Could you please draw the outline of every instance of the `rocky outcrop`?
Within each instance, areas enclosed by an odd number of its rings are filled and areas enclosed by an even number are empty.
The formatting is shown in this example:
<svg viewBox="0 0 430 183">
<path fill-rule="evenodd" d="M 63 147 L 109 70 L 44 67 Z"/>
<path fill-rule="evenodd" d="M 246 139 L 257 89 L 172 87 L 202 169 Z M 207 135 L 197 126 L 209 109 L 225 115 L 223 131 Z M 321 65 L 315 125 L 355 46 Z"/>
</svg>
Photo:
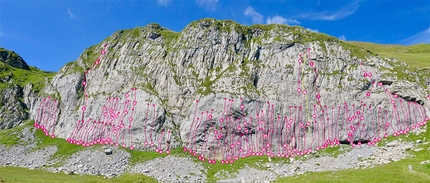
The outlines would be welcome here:
<svg viewBox="0 0 430 183">
<path fill-rule="evenodd" d="M 28 116 L 27 111 L 27 107 L 22 103 L 24 102 L 22 96 L 23 98 L 22 88 L 16 85 L 13 86 L 2 90 L 0 88 L 0 93 L 2 94 L 0 97 L 0 129 L 8 129 L 16 126 L 22 123 L 23 120 L 27 119 Z"/>
<path fill-rule="evenodd" d="M 26 62 L 16 53 L 13 51 L 7 50 L 3 48 L 0 47 L 0 62 L 2 62 L 6 64 L 10 65 L 13 67 L 24 69 L 30 69 Z"/>
<path fill-rule="evenodd" d="M 200 148 L 204 142 L 214 140 L 204 134 L 212 134 L 214 128 L 230 129 L 227 134 L 235 138 L 244 134 L 233 130 L 231 126 L 217 124 L 222 119 L 236 120 L 252 118 L 263 108 L 274 119 L 279 116 L 291 118 L 291 107 L 304 107 L 306 112 L 300 112 L 301 119 L 312 119 L 313 110 L 318 107 L 318 111 L 342 106 L 346 103 L 356 107 L 342 108 L 342 114 L 360 110 L 363 103 L 374 108 L 365 113 L 360 124 L 366 124 L 367 128 L 361 134 L 380 132 L 380 126 L 372 126 L 372 115 L 378 115 L 378 108 L 392 110 L 392 101 L 385 91 L 396 91 L 399 96 L 409 96 L 417 100 L 426 101 L 428 90 L 420 73 L 403 71 L 413 78 L 401 77 L 398 67 L 405 67 L 404 63 L 377 57 L 370 53 L 326 35 L 311 32 L 299 27 L 291 27 L 283 25 L 267 25 L 243 26 L 231 21 L 221 21 L 210 19 L 204 19 L 192 23 L 179 32 L 173 32 L 155 24 L 150 24 L 144 27 L 116 32 L 99 44 L 86 49 L 77 61 L 65 65 L 43 91 L 59 101 L 54 121 L 56 137 L 67 138 L 80 129 L 102 129 L 98 125 L 107 126 L 108 122 L 102 120 L 108 98 L 119 98 L 120 102 L 135 87 L 136 94 L 133 122 L 121 132 L 127 135 L 121 142 L 139 149 L 145 149 L 144 141 L 166 141 L 168 132 L 171 131 L 171 147 L 193 143 Z M 38 114 L 38 108 L 43 100 L 38 98 L 30 107 L 31 118 L 35 119 Z M 315 134 L 323 133 L 323 128 L 315 128 L 312 133 L 300 132 L 309 142 Z M 399 121 L 406 122 L 410 116 L 422 117 L 423 113 L 400 116 Z M 370 136 L 357 136 L 350 137 L 352 141 L 367 140 Z M 226 99 L 235 99 L 227 113 L 225 107 Z M 424 115 L 429 115 L 429 103 L 423 102 Z M 327 129 L 336 129 L 336 124 L 327 122 Z M 341 140 L 347 139 L 348 133 L 337 134 Z M 307 89 L 307 95 L 300 94 L 297 89 Z M 363 73 L 371 73 L 373 77 L 363 77 Z M 297 62 L 302 53 L 303 64 Z M 102 50 L 107 53 L 98 60 Z M 255 121 L 250 128 L 254 130 L 257 126 Z M 381 81 L 381 87 L 376 87 L 377 81 Z M 92 122 L 79 125 L 83 120 Z M 161 148 L 166 149 L 167 143 L 163 143 Z M 386 133 L 396 133 L 391 128 Z M 83 80 L 87 91 L 83 91 Z M 365 97 L 370 90 L 372 95 Z M 199 117 L 200 122 L 193 122 Z M 209 144 L 208 149 L 215 145 Z M 276 135 L 272 140 L 276 142 Z M 300 124 L 298 121 L 294 128 Z"/>
<path fill-rule="evenodd" d="M 6 129 L 15 127 L 23 123 L 23 121 L 29 119 L 29 110 L 36 107 L 36 101 L 41 99 L 43 96 L 39 91 L 43 88 L 49 79 L 54 73 L 42 71 L 35 67 L 29 67 L 22 57 L 13 51 L 7 50 L 3 48 L 0 48 L 0 129 Z"/>
</svg>

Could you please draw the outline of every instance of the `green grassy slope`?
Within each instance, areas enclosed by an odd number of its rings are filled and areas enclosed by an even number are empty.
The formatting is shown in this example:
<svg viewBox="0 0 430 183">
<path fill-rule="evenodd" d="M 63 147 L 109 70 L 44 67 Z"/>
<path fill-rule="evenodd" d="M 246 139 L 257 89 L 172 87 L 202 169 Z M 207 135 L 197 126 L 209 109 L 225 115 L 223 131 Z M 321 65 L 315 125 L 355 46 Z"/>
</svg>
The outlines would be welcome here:
<svg viewBox="0 0 430 183">
<path fill-rule="evenodd" d="M 40 183 L 44 183 L 48 182 L 53 183 L 97 183 L 101 182 L 106 183 L 130 183 L 134 182 L 145 183 L 149 183 L 158 182 L 154 179 L 143 175 L 129 174 L 124 174 L 118 177 L 110 179 L 106 179 L 100 176 L 80 175 L 69 175 L 62 173 L 54 173 L 48 172 L 41 170 L 31 170 L 23 168 L 13 167 L 0 167 L 0 182 L 4 183 L 3 182 L 7 183 L 11 182 L 18 183 L 23 182 Z"/>
<path fill-rule="evenodd" d="M 394 58 L 398 60 L 402 61 L 413 67 L 422 68 L 430 67 L 430 44 L 419 44 L 408 46 L 396 45 L 382 44 L 378 44 L 363 42 L 345 42 L 348 44 L 364 48 L 378 54 L 384 58 Z"/>
<path fill-rule="evenodd" d="M 0 81 L 0 89 L 4 89 L 8 87 L 13 83 L 23 87 L 28 84 L 31 83 L 34 85 L 33 89 L 37 91 L 39 91 L 44 88 L 45 84 L 45 79 L 50 79 L 56 74 L 53 72 L 49 72 L 43 71 L 35 67 L 30 67 L 30 70 L 15 68 L 2 62 L 0 62 L 0 79 L 5 80 L 5 78 L 11 78 L 12 83 L 6 82 L 5 83 Z"/>
</svg>

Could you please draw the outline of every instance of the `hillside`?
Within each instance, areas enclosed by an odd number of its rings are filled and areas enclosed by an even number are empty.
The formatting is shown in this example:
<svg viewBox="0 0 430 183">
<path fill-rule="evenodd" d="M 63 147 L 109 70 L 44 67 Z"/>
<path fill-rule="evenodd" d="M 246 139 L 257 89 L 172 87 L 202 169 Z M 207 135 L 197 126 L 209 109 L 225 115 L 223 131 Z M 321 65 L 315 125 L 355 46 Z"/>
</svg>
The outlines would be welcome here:
<svg viewBox="0 0 430 183">
<path fill-rule="evenodd" d="M 28 112 L 34 102 L 27 98 L 36 96 L 39 91 L 44 88 L 49 79 L 53 77 L 56 73 L 42 71 L 35 67 L 28 66 L 26 62 L 16 53 L 12 51 L 0 48 L 0 95 L 1 93 L 0 102 L 0 129 L 5 129 L 12 128 L 19 125 L 29 117 Z M 27 100 L 24 100 L 25 97 Z"/>
<path fill-rule="evenodd" d="M 410 66 L 418 68 L 430 68 L 430 62 L 427 60 L 430 60 L 430 44 L 420 44 L 408 46 L 396 45 L 389 45 L 379 44 L 360 42 L 349 42 L 349 44 L 355 45 L 364 48 L 380 55 L 380 57 L 387 58 L 394 58 L 401 61 L 406 63 Z"/>
</svg>

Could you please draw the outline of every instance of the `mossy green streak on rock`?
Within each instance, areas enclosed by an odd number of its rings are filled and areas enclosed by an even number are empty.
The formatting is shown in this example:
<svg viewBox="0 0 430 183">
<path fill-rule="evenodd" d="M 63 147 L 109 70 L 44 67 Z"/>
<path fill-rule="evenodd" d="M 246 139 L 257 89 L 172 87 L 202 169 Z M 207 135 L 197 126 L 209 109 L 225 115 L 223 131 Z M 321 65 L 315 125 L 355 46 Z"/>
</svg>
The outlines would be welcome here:
<svg viewBox="0 0 430 183">
<path fill-rule="evenodd" d="M 175 41 L 177 41 L 180 35 L 180 33 L 171 31 L 171 30 L 164 29 L 159 32 L 165 41 L 169 44 L 170 44 Z"/>
<path fill-rule="evenodd" d="M 159 96 L 157 91 L 156 91 L 151 83 L 148 83 L 144 85 L 143 88 L 144 89 L 153 95 L 158 96 Z"/>
<path fill-rule="evenodd" d="M 215 68 L 215 70 L 213 69 L 210 70 L 209 73 L 210 74 L 215 71 L 217 73 L 214 79 L 212 81 L 210 76 L 207 76 L 204 81 L 202 81 L 197 91 L 197 93 L 203 96 L 210 95 L 208 94 L 213 93 L 213 89 L 212 91 L 213 86 L 212 85 L 218 81 L 226 72 L 233 72 L 235 67 L 234 63 L 230 65 L 225 69 L 221 72 L 218 72 L 222 69 L 220 68 Z M 199 75 L 193 71 L 193 75 L 196 77 Z"/>
<path fill-rule="evenodd" d="M 76 61 L 71 61 L 73 62 L 69 62 L 63 67 L 66 73 L 64 74 L 68 75 L 66 74 L 77 73 L 83 73 L 84 71 L 84 69 L 77 64 Z"/>
<path fill-rule="evenodd" d="M 100 46 L 100 44 L 96 44 L 98 45 L 94 45 L 86 49 L 82 55 L 83 62 L 86 68 L 83 68 L 83 70 L 88 70 L 95 62 L 100 55 L 100 52 L 96 52 L 96 48 Z M 78 70 L 80 70 L 79 68 Z"/>
</svg>

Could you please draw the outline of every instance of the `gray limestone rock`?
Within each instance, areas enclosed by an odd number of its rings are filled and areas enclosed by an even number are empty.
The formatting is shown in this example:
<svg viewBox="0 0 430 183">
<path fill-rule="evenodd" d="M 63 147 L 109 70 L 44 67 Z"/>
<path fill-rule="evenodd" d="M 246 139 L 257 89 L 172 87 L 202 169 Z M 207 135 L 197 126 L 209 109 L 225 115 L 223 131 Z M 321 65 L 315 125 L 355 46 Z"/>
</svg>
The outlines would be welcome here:
<svg viewBox="0 0 430 183">
<path fill-rule="evenodd" d="M 94 133 L 91 129 L 108 129 L 118 137 L 119 145 L 142 150 L 149 148 L 144 144 L 153 142 L 155 147 L 165 150 L 191 143 L 206 153 L 220 150 L 216 143 L 208 143 L 204 149 L 204 142 L 214 142 L 212 126 L 228 128 L 228 135 L 238 138 L 244 134 L 244 128 L 237 130 L 225 124 L 217 123 L 222 119 L 255 119 L 249 125 L 249 134 L 253 134 L 258 126 L 255 120 L 256 113 L 263 110 L 275 120 L 281 119 L 276 117 L 292 116 L 291 111 L 302 109 L 299 118 L 312 121 L 313 110 L 319 108 L 318 114 L 322 116 L 322 111 L 338 110 L 342 117 L 367 108 L 358 124 L 360 130 L 349 138 L 353 141 L 368 141 L 373 135 L 386 133 L 391 136 L 396 128 L 418 122 L 413 120 L 429 114 L 430 103 L 424 99 L 429 90 L 417 80 L 407 80 L 392 73 L 391 69 L 408 66 L 399 61 L 381 58 L 363 51 L 357 54 L 357 50 L 351 49 L 342 42 L 328 36 L 321 39 L 302 28 L 274 25 L 269 28 L 248 27 L 229 21 L 219 21 L 211 19 L 204 19 L 192 23 L 179 32 L 173 32 L 155 24 L 130 30 L 117 31 L 100 43 L 85 50 L 76 61 L 65 65 L 36 97 L 28 88 L 24 89 L 24 101 L 28 108 L 29 117 L 34 120 L 40 113 L 38 109 L 44 98 L 49 95 L 58 100 L 53 116 L 59 116 L 53 120 L 55 136 L 67 139 L 78 129 L 91 141 L 106 137 L 105 131 L 100 130 Z M 301 133 L 297 136 L 306 140 L 288 143 L 293 148 L 305 143 L 314 146 L 324 143 L 322 139 L 313 140 L 314 134 L 321 134 L 332 128 L 330 139 L 335 137 L 334 132 L 341 132 L 335 136 L 342 141 L 347 141 L 349 126 L 344 124 L 346 119 L 336 121 L 330 118 L 322 127 L 314 127 L 307 133 Z M 117 121 L 115 126 L 103 117 L 104 107 L 117 98 L 118 106 L 125 107 L 127 100 L 137 104 L 133 107 L 128 106 L 128 117 Z M 376 117 L 393 109 L 393 103 L 410 113 L 409 116 L 399 112 L 391 126 L 385 129 L 384 124 L 374 125 Z M 9 89 L 4 96 L 2 110 L 25 111 L 15 99 L 9 99 L 21 91 L 17 89 Z M 19 120 L 26 117 L 27 112 L 17 112 L 15 118 Z M 307 90 L 307 98 L 298 92 L 299 87 Z M 363 72 L 372 73 L 371 81 L 363 77 Z M 411 77 L 418 78 L 423 72 L 410 72 Z M 94 66 L 103 49 L 107 53 L 99 59 L 100 64 Z M 227 111 L 225 106 L 229 99 L 234 99 Z M 393 93 L 387 93 L 382 86 L 376 87 L 377 82 Z M 304 64 L 297 62 L 302 53 Z M 391 94 L 395 94 L 398 98 L 394 100 L 389 99 Z M 300 122 L 292 124 L 294 128 L 300 128 Z M 132 122 L 127 121 L 133 110 Z M 124 108 L 114 111 L 124 114 Z M 121 130 L 115 131 L 115 127 L 122 125 Z M 273 142 L 279 140 L 278 136 L 273 136 Z M 273 143 L 273 149 L 279 148 L 277 143 Z M 310 61 L 314 63 L 315 72 L 310 65 Z M 87 86 L 85 92 L 83 85 L 84 80 Z M 371 90 L 372 94 L 367 97 L 366 93 Z M 8 120 L 4 127 L 10 127 Z M 346 102 L 350 108 L 343 107 Z M 199 100 L 197 108 L 195 100 Z M 318 93 L 322 98 L 317 99 Z"/>
</svg>

